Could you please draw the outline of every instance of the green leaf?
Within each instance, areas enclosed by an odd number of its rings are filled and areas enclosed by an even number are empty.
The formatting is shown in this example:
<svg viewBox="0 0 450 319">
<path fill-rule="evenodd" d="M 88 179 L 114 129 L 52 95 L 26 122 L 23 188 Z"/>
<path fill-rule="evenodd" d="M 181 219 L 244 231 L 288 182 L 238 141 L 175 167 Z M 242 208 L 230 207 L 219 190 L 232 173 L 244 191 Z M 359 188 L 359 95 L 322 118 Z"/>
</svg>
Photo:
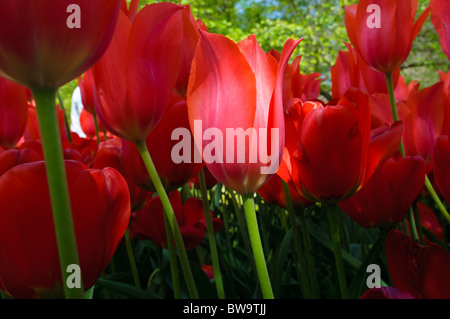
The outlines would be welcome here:
<svg viewBox="0 0 450 319">
<path fill-rule="evenodd" d="M 161 297 L 149 291 L 138 289 L 132 285 L 120 282 L 103 279 L 99 279 L 95 285 L 103 288 L 112 290 L 121 294 L 126 297 L 137 299 L 161 299 Z"/>
</svg>

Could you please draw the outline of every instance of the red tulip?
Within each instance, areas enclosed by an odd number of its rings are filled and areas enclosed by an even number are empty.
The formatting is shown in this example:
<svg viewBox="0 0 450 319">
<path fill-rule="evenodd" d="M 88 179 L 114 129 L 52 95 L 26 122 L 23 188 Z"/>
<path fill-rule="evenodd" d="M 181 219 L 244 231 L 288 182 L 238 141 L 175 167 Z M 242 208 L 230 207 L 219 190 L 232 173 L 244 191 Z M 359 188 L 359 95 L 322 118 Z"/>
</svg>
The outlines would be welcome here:
<svg viewBox="0 0 450 319">
<path fill-rule="evenodd" d="M 431 16 L 431 20 L 439 36 L 441 47 L 444 52 L 450 61 L 450 32 L 448 28 L 450 21 L 450 3 L 445 0 L 430 0 Z"/>
<path fill-rule="evenodd" d="M 384 74 L 373 69 L 365 62 L 354 48 L 350 44 L 346 44 L 348 51 L 339 51 L 335 64 L 330 68 L 332 85 L 332 94 L 333 98 L 339 98 L 343 96 L 348 89 L 353 88 L 366 89 L 370 94 L 379 93 L 388 93 L 386 82 Z M 396 86 L 399 78 L 400 68 L 397 68 L 393 74 L 393 80 L 394 86 Z"/>
<path fill-rule="evenodd" d="M 168 194 L 172 206 L 178 223 L 180 227 L 180 231 L 187 250 L 191 250 L 198 246 L 205 239 L 206 228 L 205 219 L 202 201 L 193 197 L 188 199 L 182 204 L 180 191 L 173 191 Z M 132 214 L 131 225 L 131 230 L 138 238 L 151 240 L 157 245 L 163 248 L 167 248 L 167 240 L 164 222 L 163 208 L 160 198 L 157 196 L 152 198 L 144 208 Z M 221 220 L 217 218 L 213 218 L 213 226 L 215 231 L 221 230 L 222 225 Z"/>
<path fill-rule="evenodd" d="M 214 187 L 218 182 L 211 173 L 206 167 L 204 167 L 204 171 L 206 186 L 207 189 L 210 189 Z M 192 185 L 198 189 L 200 189 L 199 177 L 200 176 L 196 175 L 191 180 Z"/>
<path fill-rule="evenodd" d="M 194 142 L 189 126 L 186 102 L 175 95 L 161 120 L 148 136 L 145 141 L 151 157 L 163 185 L 167 192 L 172 191 L 182 186 L 190 181 L 193 177 L 197 175 L 204 165 L 202 162 L 196 163 L 194 159 L 194 153 L 195 149 Z M 123 139 L 124 162 L 128 173 L 133 179 L 137 185 L 151 192 L 156 192 L 156 190 L 135 144 L 134 143 Z M 183 147 L 180 151 L 177 145 L 187 141 L 187 148 Z M 181 132 L 183 136 L 173 135 L 177 132 Z"/>
<path fill-rule="evenodd" d="M 16 165 L 0 176 L 0 257 L 0 276 L 7 293 L 16 298 L 49 298 L 62 297 L 63 286 L 47 182 L 45 161 Z M 128 225 L 130 214 L 129 197 L 126 183 L 116 170 L 109 168 L 102 170 L 91 170 L 79 162 L 67 161 L 65 163 L 70 194 L 80 265 L 84 288 L 88 289 L 93 286 L 109 262 Z"/>
<path fill-rule="evenodd" d="M 363 295 L 359 298 L 362 299 L 416 299 L 410 293 L 402 291 L 394 287 L 382 287 L 378 288 L 372 288 L 363 293 Z"/>
<path fill-rule="evenodd" d="M 360 0 L 357 4 L 346 7 L 345 22 L 349 39 L 355 48 L 368 65 L 377 70 L 386 74 L 391 73 L 402 65 L 409 55 L 414 40 L 428 16 L 429 12 L 429 7 L 421 14 L 416 22 L 415 19 L 417 8 L 417 0 L 404 0 L 400 1 L 384 0 Z"/>
<path fill-rule="evenodd" d="M 437 137 L 434 147 L 432 157 L 432 164 L 434 175 L 435 180 L 438 185 L 440 191 L 447 203 L 450 203 L 450 140 L 448 135 Z"/>
<path fill-rule="evenodd" d="M 201 37 L 193 61 L 187 96 L 188 112 L 191 129 L 194 133 L 195 142 L 207 167 L 218 181 L 241 194 L 253 193 L 275 173 L 281 160 L 284 144 L 283 89 L 284 72 L 290 56 L 300 41 L 288 40 L 285 44 L 279 64 L 273 56 L 264 54 L 255 37 L 251 36 L 237 44 L 222 35 L 201 32 Z"/>
<path fill-rule="evenodd" d="M 427 230 L 443 243 L 444 239 L 443 229 L 441 224 L 435 213 L 432 209 L 421 202 L 417 202 L 417 210 L 419 218 L 419 222 L 420 226 Z M 425 236 L 425 243 L 428 244 L 432 241 Z M 409 221 L 407 220 L 407 221 L 409 225 Z"/>
<path fill-rule="evenodd" d="M 12 148 L 13 146 L 14 148 L 24 133 L 26 127 L 28 116 L 28 103 L 27 92 L 25 88 L 4 78 L 0 77 L 0 145 Z"/>
<path fill-rule="evenodd" d="M 133 22 L 121 11 L 114 36 L 108 49 L 103 57 L 92 69 L 95 86 L 94 96 L 97 114 L 109 131 L 121 138 L 136 142 L 144 140 L 160 120 L 166 109 L 173 93 L 177 79 L 180 64 L 183 23 L 182 14 L 184 7 L 169 3 L 156 3 L 145 7 L 136 14 Z"/>
<path fill-rule="evenodd" d="M 415 242 L 409 237 L 398 231 L 390 231 L 387 238 L 386 251 L 388 266 L 394 287 L 410 294 L 416 298 L 433 299 L 446 299 L 450 298 L 450 291 L 448 288 L 450 284 L 450 275 L 448 271 L 450 268 L 450 253 L 442 247 L 432 243 L 426 246 L 422 246 Z"/>
<path fill-rule="evenodd" d="M 396 123 L 390 127 L 386 125 L 375 130 L 371 131 L 371 119 L 368 96 L 360 91 L 351 88 L 337 104 L 315 109 L 305 116 L 301 127 L 298 152 L 294 159 L 298 168 L 300 193 L 310 200 L 335 203 L 350 197 L 362 187 L 380 165 L 396 152 L 400 144 L 402 129 L 401 123 Z"/>
<path fill-rule="evenodd" d="M 96 114 L 95 110 L 94 95 L 93 96 L 94 85 L 93 81 L 92 72 L 93 71 L 89 70 L 82 75 L 83 76 L 78 77 L 78 85 L 80 89 L 81 101 L 84 109 L 91 114 Z"/>
<path fill-rule="evenodd" d="M 124 162 L 124 157 L 122 149 L 122 141 L 119 139 L 110 139 L 100 143 L 99 149 L 93 161 L 93 168 L 98 169 L 103 169 L 107 167 L 111 167 L 117 170 L 123 176 L 127 183 L 130 194 L 131 208 L 131 212 L 141 209 L 148 201 L 152 194 L 138 187 L 131 177 L 127 173 Z"/>
<path fill-rule="evenodd" d="M 404 124 L 404 130 L 403 137 L 406 154 L 412 156 L 418 155 L 423 157 L 427 164 L 430 161 L 435 139 L 443 133 L 445 113 L 443 101 L 443 85 L 441 81 L 432 86 L 421 90 L 416 94 L 412 94 L 409 99 L 405 103 L 410 112 L 405 114 L 404 116 L 400 115 L 400 119 Z"/>
<path fill-rule="evenodd" d="M 94 115 L 90 113 L 85 109 L 83 108 L 80 114 L 80 126 L 82 130 L 88 138 L 92 139 L 96 139 L 96 130 L 95 126 Z M 100 139 L 102 139 L 102 138 L 107 131 L 106 127 L 103 124 L 99 118 L 97 118 L 97 125 L 99 133 Z"/>
<path fill-rule="evenodd" d="M 38 120 L 36 109 L 37 108 L 33 105 L 28 104 L 28 117 L 26 127 L 24 134 L 24 141 L 33 140 L 40 140 L 41 138 L 40 130 Z M 62 140 L 65 140 L 67 137 L 65 128 L 64 117 L 64 110 L 60 109 L 58 104 L 57 109 L 57 115 L 60 135 Z"/>
<path fill-rule="evenodd" d="M 7 77 L 32 89 L 41 88 L 56 88 L 76 78 L 90 68 L 103 54 L 107 48 L 113 34 L 120 8 L 120 0 L 100 0 L 96 1 L 78 0 L 74 6 L 73 1 L 65 0 L 61 1 L 47 0 L 36 1 L 18 0 L 5 0 L 0 2 L 0 71 Z"/>
<path fill-rule="evenodd" d="M 359 191 L 351 197 L 339 203 L 344 212 L 363 227 L 386 227 L 394 225 L 403 220 L 406 216 L 411 206 L 424 187 L 426 168 L 425 163 L 421 157 L 407 157 L 401 158 L 399 153 L 395 153 L 397 154 L 390 158 L 381 166 L 377 170 Z"/>
</svg>

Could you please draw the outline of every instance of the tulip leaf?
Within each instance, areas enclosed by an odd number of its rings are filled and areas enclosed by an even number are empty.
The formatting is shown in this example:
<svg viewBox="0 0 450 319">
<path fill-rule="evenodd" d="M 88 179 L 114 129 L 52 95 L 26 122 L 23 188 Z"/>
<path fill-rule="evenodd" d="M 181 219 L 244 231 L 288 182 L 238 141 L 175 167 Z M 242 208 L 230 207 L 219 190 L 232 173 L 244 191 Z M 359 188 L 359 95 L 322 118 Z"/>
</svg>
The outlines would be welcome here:
<svg viewBox="0 0 450 319">
<path fill-rule="evenodd" d="M 96 285 L 100 287 L 112 290 L 121 294 L 126 297 L 134 299 L 160 299 L 161 297 L 149 291 L 139 289 L 129 284 L 121 282 L 108 280 L 104 279 L 98 279 Z"/>
<path fill-rule="evenodd" d="M 383 239 L 381 235 L 378 240 L 374 244 L 363 261 L 352 281 L 352 282 L 349 288 L 349 294 L 350 298 L 359 298 L 363 291 L 363 287 L 366 282 L 367 270 L 367 266 L 371 264 L 375 263 L 378 258 L 383 247 Z"/>
</svg>

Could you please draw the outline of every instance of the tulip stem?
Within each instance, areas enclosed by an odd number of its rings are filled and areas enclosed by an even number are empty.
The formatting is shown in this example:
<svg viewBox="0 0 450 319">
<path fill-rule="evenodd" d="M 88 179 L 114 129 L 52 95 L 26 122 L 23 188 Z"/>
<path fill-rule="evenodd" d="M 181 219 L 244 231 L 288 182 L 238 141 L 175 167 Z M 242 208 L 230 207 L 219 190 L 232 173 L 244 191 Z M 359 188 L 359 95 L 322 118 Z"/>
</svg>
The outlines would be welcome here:
<svg viewBox="0 0 450 319">
<path fill-rule="evenodd" d="M 387 73 L 386 75 L 385 73 L 386 82 L 388 90 L 390 102 L 393 121 L 395 122 L 399 121 L 399 117 L 397 107 L 395 95 L 395 91 L 393 82 L 393 78 L 392 73 Z M 402 138 L 400 144 L 399 148 L 402 155 L 403 156 L 405 156 L 405 151 L 403 142 Z"/>
<path fill-rule="evenodd" d="M 225 299 L 225 295 L 224 290 L 220 268 L 219 260 L 214 231 L 212 219 L 210 211 L 205 178 L 204 169 L 199 172 L 199 181 L 205 217 L 207 228 L 208 237 L 213 267 L 217 291 L 219 299 Z"/>
<path fill-rule="evenodd" d="M 84 290 L 82 286 L 80 287 L 69 288 L 66 283 L 71 273 L 66 270 L 69 265 L 80 265 L 79 260 L 74 226 L 72 216 L 69 192 L 66 175 L 65 166 L 58 123 L 56 103 L 56 90 L 49 88 L 33 89 L 33 96 L 35 100 L 37 113 L 46 168 L 52 211 L 60 263 L 65 295 L 67 299 L 84 299 Z M 80 277 L 80 282 L 83 282 Z"/>
<path fill-rule="evenodd" d="M 176 252 L 175 247 L 173 241 L 173 236 L 167 217 L 164 213 L 164 218 L 165 226 L 167 241 L 167 246 L 169 254 L 171 272 L 174 297 L 174 299 L 181 299 L 181 291 L 178 272 L 178 266 L 176 258 Z"/>
<path fill-rule="evenodd" d="M 163 206 L 163 210 L 166 215 L 168 221 L 175 241 L 176 247 L 179 253 L 180 262 L 190 297 L 193 299 L 199 299 L 198 293 L 193 276 L 185 246 L 177 220 L 166 191 L 160 179 L 146 144 L 144 140 L 139 142 L 135 142 L 137 147 L 155 188 L 161 200 Z"/>
<path fill-rule="evenodd" d="M 95 130 L 97 141 L 97 145 L 100 145 L 101 140 L 100 139 L 99 130 L 97 114 L 93 113 L 95 114 L 92 114 L 94 122 Z"/>
<path fill-rule="evenodd" d="M 247 195 L 243 196 L 244 205 L 244 209 L 250 241 L 252 247 L 253 255 L 255 261 L 257 273 L 262 293 L 264 299 L 274 299 L 273 291 L 272 288 L 268 272 L 260 236 L 255 209 L 254 197 L 252 193 Z"/>
<path fill-rule="evenodd" d="M 441 200 L 440 200 L 439 196 L 434 189 L 427 175 L 425 177 L 425 185 L 428 191 L 444 217 L 447 221 L 449 224 L 450 222 L 450 216 Z"/>
<path fill-rule="evenodd" d="M 64 120 L 66 132 L 69 143 L 72 143 L 72 139 L 69 122 L 67 116 L 66 110 L 64 104 L 64 102 L 61 95 L 59 90 L 57 90 L 57 96 L 60 106 L 60 107 L 64 112 Z"/>
<path fill-rule="evenodd" d="M 136 288 L 141 289 L 141 287 L 139 275 L 132 246 L 129 231 L 129 229 L 127 229 L 124 236 L 126 247 L 127 253 L 129 260 L 132 273 L 132 274 Z"/>
<path fill-rule="evenodd" d="M 305 261 L 305 257 L 296 219 L 293 205 L 290 193 L 288 184 L 284 181 L 282 181 L 284 193 L 286 201 L 288 214 L 294 239 L 294 244 L 295 248 L 300 264 L 300 270 L 301 280 L 303 283 L 304 292 L 306 298 L 311 298 L 315 293 L 311 289 L 309 278 L 311 278 Z"/>
<path fill-rule="evenodd" d="M 330 234 L 333 244 L 333 248 L 338 278 L 341 294 L 342 299 L 348 299 L 348 288 L 342 254 L 341 239 L 340 241 L 339 227 L 337 218 L 339 213 L 339 206 L 336 204 L 330 204 L 327 208 L 327 214 L 329 226 Z"/>
</svg>

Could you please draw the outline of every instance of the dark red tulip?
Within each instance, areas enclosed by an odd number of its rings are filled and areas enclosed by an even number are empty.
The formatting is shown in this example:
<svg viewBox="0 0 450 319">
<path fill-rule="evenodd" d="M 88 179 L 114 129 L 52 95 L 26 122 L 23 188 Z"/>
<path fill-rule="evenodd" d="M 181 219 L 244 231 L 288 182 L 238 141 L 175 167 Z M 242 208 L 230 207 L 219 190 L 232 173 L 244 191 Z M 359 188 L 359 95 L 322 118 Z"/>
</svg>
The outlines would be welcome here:
<svg viewBox="0 0 450 319">
<path fill-rule="evenodd" d="M 434 146 L 432 159 L 433 175 L 441 193 L 447 203 L 450 203 L 450 140 L 448 135 L 447 135 L 437 137 Z"/>
<path fill-rule="evenodd" d="M 0 72 L 17 82 L 32 89 L 43 88 L 51 88 L 55 89 L 79 76 L 91 67 L 103 54 L 107 48 L 113 34 L 120 8 L 120 0 L 100 0 L 96 1 L 80 0 L 75 2 L 68 0 L 59 1 L 47 0 L 38 1 L 16 0 L 6 0 L 0 2 Z"/>
<path fill-rule="evenodd" d="M 191 250 L 198 246 L 204 240 L 206 231 L 205 216 L 201 199 L 191 198 L 182 203 L 180 191 L 173 191 L 168 194 L 172 206 L 178 223 L 183 240 L 187 250 Z M 144 208 L 132 214 L 131 225 L 131 230 L 138 238 L 151 240 L 157 245 L 163 248 L 167 248 L 167 242 L 162 203 L 158 196 L 154 196 Z M 213 218 L 213 223 L 214 231 L 219 231 L 222 227 L 222 221 L 217 218 Z M 212 210 L 210 215 L 213 216 Z"/>
<path fill-rule="evenodd" d="M 266 55 L 253 35 L 236 44 L 231 40 L 221 35 L 201 32 L 200 40 L 194 57 L 187 95 L 188 112 L 191 129 L 194 133 L 194 139 L 207 167 L 218 181 L 241 194 L 253 193 L 275 173 L 281 160 L 284 143 L 283 92 L 284 72 L 288 64 L 289 58 L 300 41 L 288 40 L 285 44 L 279 64 L 273 56 Z M 236 138 L 237 131 L 242 131 L 241 138 Z"/>
<path fill-rule="evenodd" d="M 203 169 L 204 171 L 206 186 L 207 189 L 210 189 L 214 187 L 218 182 L 208 169 L 205 166 Z M 196 175 L 190 181 L 195 188 L 200 189 L 199 177 L 200 176 Z"/>
<path fill-rule="evenodd" d="M 357 4 L 346 7 L 345 22 L 349 39 L 355 48 L 368 65 L 382 73 L 388 74 L 399 68 L 409 55 L 414 40 L 419 32 L 429 13 L 429 6 L 415 22 L 417 7 L 417 0 L 405 0 L 401 1 L 383 0 L 374 1 L 372 0 L 360 0 Z M 373 4 L 378 5 L 377 9 L 372 9 L 368 7 Z"/>
<path fill-rule="evenodd" d="M 82 130 L 88 138 L 92 139 L 96 139 L 96 130 L 94 118 L 94 115 L 90 113 L 86 110 L 83 108 L 80 114 L 80 126 Z M 106 128 L 98 117 L 97 118 L 97 123 L 98 131 L 101 141 L 103 137 L 104 139 L 104 134 L 108 133 Z"/>
<path fill-rule="evenodd" d="M 378 167 L 392 155 L 399 148 L 403 126 L 398 122 L 391 126 L 386 125 L 371 131 L 371 118 L 368 95 L 358 90 L 351 88 L 337 104 L 315 109 L 305 116 L 301 128 L 299 147 L 295 158 L 298 168 L 300 193 L 310 200 L 335 203 L 343 200 L 355 194 L 367 181 Z"/>
<path fill-rule="evenodd" d="M 63 286 L 47 182 L 45 161 L 38 161 L 12 167 L 0 176 L 0 257 L 0 277 L 6 292 L 16 298 L 55 298 L 63 296 Z M 130 205 L 126 182 L 115 169 L 109 168 L 102 170 L 91 170 L 81 163 L 73 161 L 65 161 L 68 182 L 82 276 L 84 289 L 88 289 L 94 285 L 108 264 L 125 232 L 130 218 Z"/>
<path fill-rule="evenodd" d="M 145 140 L 148 149 L 163 185 L 167 192 L 173 191 L 187 183 L 203 168 L 204 164 L 195 162 L 194 154 L 195 148 L 193 136 L 190 130 L 186 102 L 175 95 L 161 120 L 148 136 Z M 123 139 L 123 150 L 125 165 L 129 175 L 133 178 L 136 184 L 145 189 L 152 192 L 157 192 L 142 160 L 135 143 Z M 181 150 L 177 148 L 177 144 L 187 141 L 187 146 Z M 173 135 L 173 134 L 182 130 L 183 136 Z M 188 156 L 184 158 L 183 154 Z"/>
<path fill-rule="evenodd" d="M 448 288 L 450 284 L 450 274 L 447 269 L 450 269 L 450 253 L 443 248 L 435 244 L 431 243 L 427 246 L 423 246 L 415 242 L 409 237 L 400 232 L 391 230 L 388 234 L 386 248 L 386 253 L 389 271 L 394 287 L 402 291 L 410 294 L 416 298 L 433 299 L 446 299 L 450 298 L 450 291 Z"/>
<path fill-rule="evenodd" d="M 111 167 L 117 170 L 123 176 L 127 183 L 130 194 L 131 208 L 132 212 L 139 210 L 144 206 L 152 195 L 152 193 L 144 190 L 137 186 L 133 179 L 128 175 L 125 168 L 123 151 L 122 150 L 122 141 L 119 139 L 109 139 L 106 141 L 101 142 L 97 153 L 93 161 L 93 168 L 98 169 L 102 169 L 107 167 Z"/>
<path fill-rule="evenodd" d="M 156 3 L 145 7 L 138 12 L 132 23 L 125 13 L 121 12 L 114 36 L 108 49 L 102 58 L 92 69 L 95 86 L 94 95 L 97 114 L 108 130 L 118 137 L 135 142 L 143 141 L 157 124 L 163 115 L 168 105 L 174 90 L 178 75 L 180 65 L 182 32 L 183 24 L 182 13 L 184 7 L 169 3 Z"/>
<path fill-rule="evenodd" d="M 419 218 L 419 223 L 423 228 L 427 230 L 443 243 L 444 239 L 443 229 L 441 224 L 435 213 L 432 209 L 421 202 L 417 202 L 417 210 Z M 425 236 L 425 243 L 429 244 L 431 241 Z"/>
<path fill-rule="evenodd" d="M 406 216 L 411 206 L 424 187 L 426 168 L 424 160 L 420 157 L 405 157 L 401 158 L 399 153 L 395 154 L 379 167 L 371 177 L 357 193 L 349 198 L 339 203 L 344 212 L 363 227 L 386 227 L 394 225 L 403 220 Z"/>
<path fill-rule="evenodd" d="M 381 287 L 379 288 L 372 288 L 363 293 L 363 295 L 359 298 L 362 299 L 417 299 L 409 293 L 401 291 L 398 289 L 394 287 Z"/>
<path fill-rule="evenodd" d="M 431 20 L 439 36 L 441 47 L 444 52 L 450 61 L 450 31 L 448 27 L 450 24 L 450 3 L 445 0 L 431 0 L 430 3 L 431 12 L 430 17 L 431 15 Z"/>
<path fill-rule="evenodd" d="M 30 140 L 40 140 L 41 138 L 37 114 L 35 106 L 28 104 L 28 117 L 26 126 L 25 131 L 23 136 L 25 141 Z M 58 104 L 57 109 L 57 114 L 59 130 L 62 141 L 67 138 L 65 127 L 64 116 L 64 110 L 60 109 Z"/>
<path fill-rule="evenodd" d="M 4 78 L 0 77 L 0 145 L 11 148 L 16 146 L 18 142 L 24 133 L 26 127 L 28 116 L 28 100 L 26 88 L 10 81 Z"/>
</svg>

